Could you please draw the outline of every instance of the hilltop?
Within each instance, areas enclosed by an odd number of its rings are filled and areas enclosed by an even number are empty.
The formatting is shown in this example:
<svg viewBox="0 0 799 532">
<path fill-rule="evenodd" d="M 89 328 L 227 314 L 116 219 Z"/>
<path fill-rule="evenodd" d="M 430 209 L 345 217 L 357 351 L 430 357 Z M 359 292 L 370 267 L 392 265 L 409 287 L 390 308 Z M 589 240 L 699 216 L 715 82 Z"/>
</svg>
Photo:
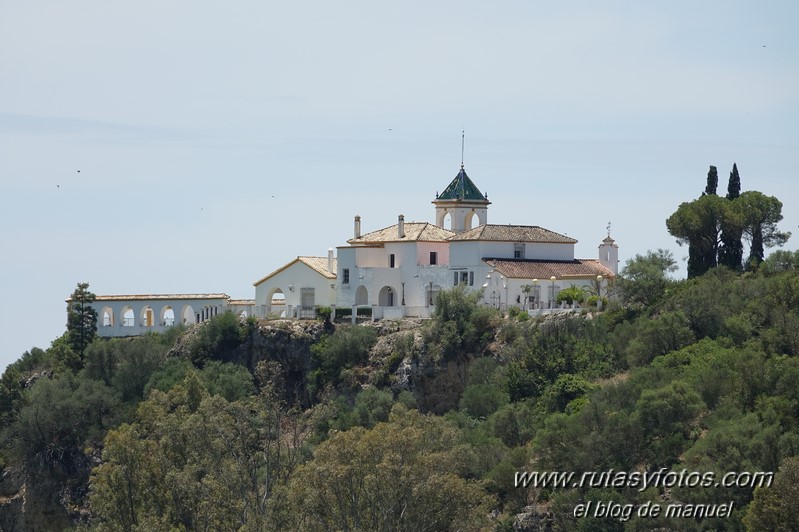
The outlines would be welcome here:
<svg viewBox="0 0 799 532">
<path fill-rule="evenodd" d="M 78 358 L 61 338 L 48 349 L 28 351 L 4 373 L 0 387 L 5 472 L 0 485 L 0 526 L 4 530 L 84 528 L 94 530 L 151 530 L 171 527 L 258 530 L 379 529 L 548 530 L 736 529 L 775 530 L 796 518 L 789 480 L 799 469 L 799 253 L 777 252 L 755 272 L 737 273 L 718 267 L 687 281 L 668 280 L 667 267 L 632 276 L 633 267 L 653 263 L 654 254 L 631 261 L 608 307 L 539 320 L 515 311 L 506 316 L 460 289 L 440 293 L 433 318 L 359 323 L 239 319 L 231 312 L 187 329 L 130 339 L 94 340 Z M 662 485 L 608 484 L 597 473 L 611 471 L 632 475 L 686 471 L 721 476 L 729 471 L 774 473 L 772 487 Z M 730 505 L 729 516 L 623 518 L 576 517 L 575 509 L 590 502 L 634 510 L 649 505 Z M 569 488 L 515 486 L 519 471 L 565 471 L 595 479 Z"/>
</svg>

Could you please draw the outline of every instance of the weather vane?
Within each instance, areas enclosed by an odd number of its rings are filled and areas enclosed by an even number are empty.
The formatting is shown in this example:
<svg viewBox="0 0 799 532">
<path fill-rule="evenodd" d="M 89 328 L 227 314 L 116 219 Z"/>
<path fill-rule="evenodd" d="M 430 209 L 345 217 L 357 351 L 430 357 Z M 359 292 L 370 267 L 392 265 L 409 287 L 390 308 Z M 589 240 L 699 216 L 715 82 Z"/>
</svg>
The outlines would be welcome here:
<svg viewBox="0 0 799 532">
<path fill-rule="evenodd" d="M 462 151 L 461 164 L 461 168 L 465 167 L 464 166 L 464 157 L 465 137 L 465 130 L 466 129 L 462 130 Z"/>
</svg>

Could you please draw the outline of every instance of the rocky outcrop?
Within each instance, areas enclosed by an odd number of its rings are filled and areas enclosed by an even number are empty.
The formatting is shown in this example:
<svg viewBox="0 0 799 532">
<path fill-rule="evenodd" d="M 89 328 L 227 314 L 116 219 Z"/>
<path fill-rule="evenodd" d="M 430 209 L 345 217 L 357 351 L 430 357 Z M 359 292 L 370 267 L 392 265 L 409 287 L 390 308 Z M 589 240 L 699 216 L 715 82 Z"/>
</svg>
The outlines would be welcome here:
<svg viewBox="0 0 799 532">
<path fill-rule="evenodd" d="M 522 512 L 516 515 L 513 524 L 513 532 L 549 532 L 553 530 L 554 517 L 547 505 L 541 504 L 535 504 L 524 508 Z"/>
</svg>

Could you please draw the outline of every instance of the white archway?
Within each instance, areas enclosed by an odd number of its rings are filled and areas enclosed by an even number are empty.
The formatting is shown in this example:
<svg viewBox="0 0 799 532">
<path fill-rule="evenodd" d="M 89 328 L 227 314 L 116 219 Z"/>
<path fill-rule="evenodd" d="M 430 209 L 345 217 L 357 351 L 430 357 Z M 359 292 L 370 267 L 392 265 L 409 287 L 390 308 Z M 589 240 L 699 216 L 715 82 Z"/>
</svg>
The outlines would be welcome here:
<svg viewBox="0 0 799 532">
<path fill-rule="evenodd" d="M 155 324 L 154 310 L 148 305 L 143 307 L 140 313 L 139 320 L 139 325 L 145 327 L 153 327 Z"/>
<path fill-rule="evenodd" d="M 162 308 L 160 315 L 160 324 L 164 326 L 173 326 L 175 323 L 175 314 L 174 310 L 171 306 L 167 305 Z"/>
<path fill-rule="evenodd" d="M 184 305 L 181 311 L 181 324 L 188 325 L 197 323 L 197 319 L 196 314 L 192 306 L 187 304 L 188 305 Z"/>
<path fill-rule="evenodd" d="M 476 212 L 472 211 L 468 213 L 467 213 L 464 219 L 464 231 L 471 229 L 475 213 Z"/>
<path fill-rule="evenodd" d="M 99 315 L 99 322 L 100 326 L 107 327 L 113 327 L 115 323 L 113 309 L 108 306 L 104 306 Z"/>
<path fill-rule="evenodd" d="M 384 307 L 391 307 L 396 305 L 396 292 L 389 286 L 384 286 L 380 291 L 378 297 L 378 302 L 379 306 Z"/>
<path fill-rule="evenodd" d="M 447 212 L 443 217 L 441 227 L 442 227 L 449 230 L 453 230 L 453 217 L 451 213 Z"/>
<path fill-rule="evenodd" d="M 355 305 L 361 306 L 362 305 L 368 305 L 368 291 L 364 285 L 359 285 L 356 291 L 355 298 Z"/>
<path fill-rule="evenodd" d="M 123 327 L 133 327 L 135 324 L 135 314 L 133 310 L 130 306 L 124 306 L 120 313 L 120 322 Z"/>
</svg>

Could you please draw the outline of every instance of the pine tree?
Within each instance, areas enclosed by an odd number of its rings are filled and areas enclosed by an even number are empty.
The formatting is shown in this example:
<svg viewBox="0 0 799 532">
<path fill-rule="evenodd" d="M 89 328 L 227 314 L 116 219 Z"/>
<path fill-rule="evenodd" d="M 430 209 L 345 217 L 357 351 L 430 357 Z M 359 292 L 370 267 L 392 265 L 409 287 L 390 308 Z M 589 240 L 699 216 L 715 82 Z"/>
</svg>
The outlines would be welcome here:
<svg viewBox="0 0 799 532">
<path fill-rule="evenodd" d="M 89 283 L 78 283 L 77 287 L 68 301 L 67 342 L 74 352 L 79 354 L 82 358 L 86 347 L 94 340 L 97 330 L 97 313 L 91 305 L 95 300 L 97 296 L 88 290 Z"/>
</svg>

